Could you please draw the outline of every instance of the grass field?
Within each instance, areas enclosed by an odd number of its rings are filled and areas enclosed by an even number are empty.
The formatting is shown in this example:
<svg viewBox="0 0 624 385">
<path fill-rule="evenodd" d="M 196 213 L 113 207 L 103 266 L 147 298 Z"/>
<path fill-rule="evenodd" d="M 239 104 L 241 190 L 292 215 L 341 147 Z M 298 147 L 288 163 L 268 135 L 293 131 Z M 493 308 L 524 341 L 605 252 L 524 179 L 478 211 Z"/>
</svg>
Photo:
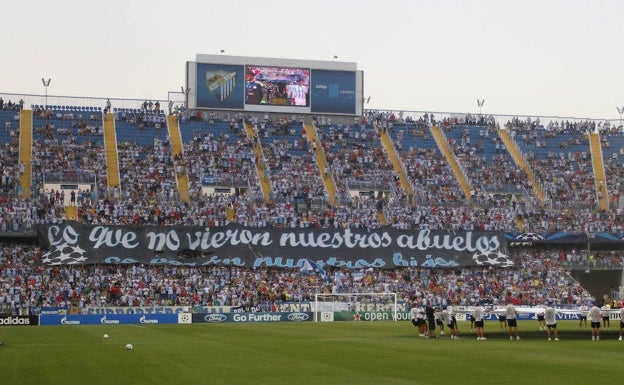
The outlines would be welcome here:
<svg viewBox="0 0 624 385">
<path fill-rule="evenodd" d="M 487 341 L 477 341 L 466 323 L 460 322 L 461 339 L 452 341 L 447 335 L 436 339 L 419 338 L 411 322 L 267 323 L 244 324 L 136 325 L 5 327 L 0 332 L 0 338 L 5 344 L 0 347 L 0 383 L 9 385 L 104 384 L 341 384 L 549 384 L 611 383 L 621 376 L 624 342 L 617 342 L 619 321 L 612 322 L 611 330 L 604 330 L 600 341 L 592 341 L 589 329 L 579 331 L 577 321 L 559 321 L 561 341 L 547 341 L 545 333 L 538 331 L 534 321 L 519 321 L 521 341 L 510 341 L 494 321 L 486 322 Z M 128 342 L 135 346 L 130 352 L 124 348 Z M 106 333 L 110 335 L 109 340 L 101 337 Z"/>
</svg>

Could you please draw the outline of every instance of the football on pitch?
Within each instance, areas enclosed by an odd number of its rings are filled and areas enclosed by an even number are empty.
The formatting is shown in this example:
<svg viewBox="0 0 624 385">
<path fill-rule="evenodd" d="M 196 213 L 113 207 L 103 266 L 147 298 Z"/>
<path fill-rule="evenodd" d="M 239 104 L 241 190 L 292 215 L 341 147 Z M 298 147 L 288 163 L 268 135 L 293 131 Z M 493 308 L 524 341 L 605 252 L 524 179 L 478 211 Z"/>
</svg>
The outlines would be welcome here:
<svg viewBox="0 0 624 385">
<path fill-rule="evenodd" d="M 104 339 L 108 339 L 109 337 L 109 335 L 108 334 L 104 334 L 103 337 Z"/>
<path fill-rule="evenodd" d="M 132 350 L 133 349 L 133 345 L 132 344 L 128 344 L 124 347 L 128 350 Z"/>
</svg>

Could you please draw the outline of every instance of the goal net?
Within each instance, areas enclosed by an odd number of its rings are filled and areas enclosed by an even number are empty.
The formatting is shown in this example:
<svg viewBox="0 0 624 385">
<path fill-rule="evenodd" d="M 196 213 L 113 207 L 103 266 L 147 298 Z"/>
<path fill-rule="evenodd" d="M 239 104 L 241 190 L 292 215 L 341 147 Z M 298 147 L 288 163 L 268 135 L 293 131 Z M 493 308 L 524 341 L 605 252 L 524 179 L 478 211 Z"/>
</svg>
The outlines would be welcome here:
<svg viewBox="0 0 624 385">
<path fill-rule="evenodd" d="M 315 316 L 315 321 L 333 321 L 333 316 L 334 312 L 392 312 L 392 320 L 397 320 L 397 293 L 317 293 L 315 297 L 312 310 Z"/>
</svg>

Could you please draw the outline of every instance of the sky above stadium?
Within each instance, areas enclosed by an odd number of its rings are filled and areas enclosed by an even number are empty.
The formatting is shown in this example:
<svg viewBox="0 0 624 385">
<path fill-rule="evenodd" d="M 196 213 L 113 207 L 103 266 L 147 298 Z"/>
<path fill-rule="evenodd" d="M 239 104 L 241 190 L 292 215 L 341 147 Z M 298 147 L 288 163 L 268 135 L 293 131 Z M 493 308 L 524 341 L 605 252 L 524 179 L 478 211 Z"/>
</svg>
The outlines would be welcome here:
<svg viewBox="0 0 624 385">
<path fill-rule="evenodd" d="M 484 100 L 481 112 L 508 115 L 538 115 L 620 119 L 617 107 L 624 108 L 624 0 L 531 0 L 517 1 L 495 0 L 329 0 L 299 1 L 267 0 L 262 1 L 232 0 L 219 2 L 200 0 L 177 1 L 143 0 L 98 2 L 70 0 L 32 0 L 27 3 L 9 0 L 2 5 L 2 54 L 0 58 L 0 93 L 45 94 L 42 78 L 51 79 L 47 95 L 150 99 L 167 99 L 169 91 L 178 91 L 185 83 L 185 62 L 195 60 L 195 54 L 205 54 L 355 62 L 364 73 L 364 99 L 371 98 L 364 108 L 467 113 L 479 111 L 477 99 Z"/>
</svg>

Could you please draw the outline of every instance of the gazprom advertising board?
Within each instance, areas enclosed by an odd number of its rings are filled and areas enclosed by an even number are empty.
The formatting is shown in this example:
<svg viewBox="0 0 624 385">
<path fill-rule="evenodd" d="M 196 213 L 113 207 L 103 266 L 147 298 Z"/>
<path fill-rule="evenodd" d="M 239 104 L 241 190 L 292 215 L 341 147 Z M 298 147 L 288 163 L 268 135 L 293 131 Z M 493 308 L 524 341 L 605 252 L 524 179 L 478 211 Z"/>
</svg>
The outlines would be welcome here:
<svg viewBox="0 0 624 385">
<path fill-rule="evenodd" d="M 197 55 L 196 62 L 187 62 L 187 104 L 190 109 L 238 110 L 254 112 L 270 112 L 300 114 L 312 113 L 361 116 L 362 112 L 363 82 L 363 72 L 357 70 L 357 63 L 326 61 L 311 61 L 288 59 L 241 57 L 220 55 Z"/>
<path fill-rule="evenodd" d="M 175 324 L 179 323 L 179 318 L 178 314 L 116 314 L 94 315 L 71 315 L 41 315 L 39 319 L 39 324 L 44 326 L 47 325 L 93 325 L 104 324 L 108 325 L 121 324 Z"/>
</svg>

